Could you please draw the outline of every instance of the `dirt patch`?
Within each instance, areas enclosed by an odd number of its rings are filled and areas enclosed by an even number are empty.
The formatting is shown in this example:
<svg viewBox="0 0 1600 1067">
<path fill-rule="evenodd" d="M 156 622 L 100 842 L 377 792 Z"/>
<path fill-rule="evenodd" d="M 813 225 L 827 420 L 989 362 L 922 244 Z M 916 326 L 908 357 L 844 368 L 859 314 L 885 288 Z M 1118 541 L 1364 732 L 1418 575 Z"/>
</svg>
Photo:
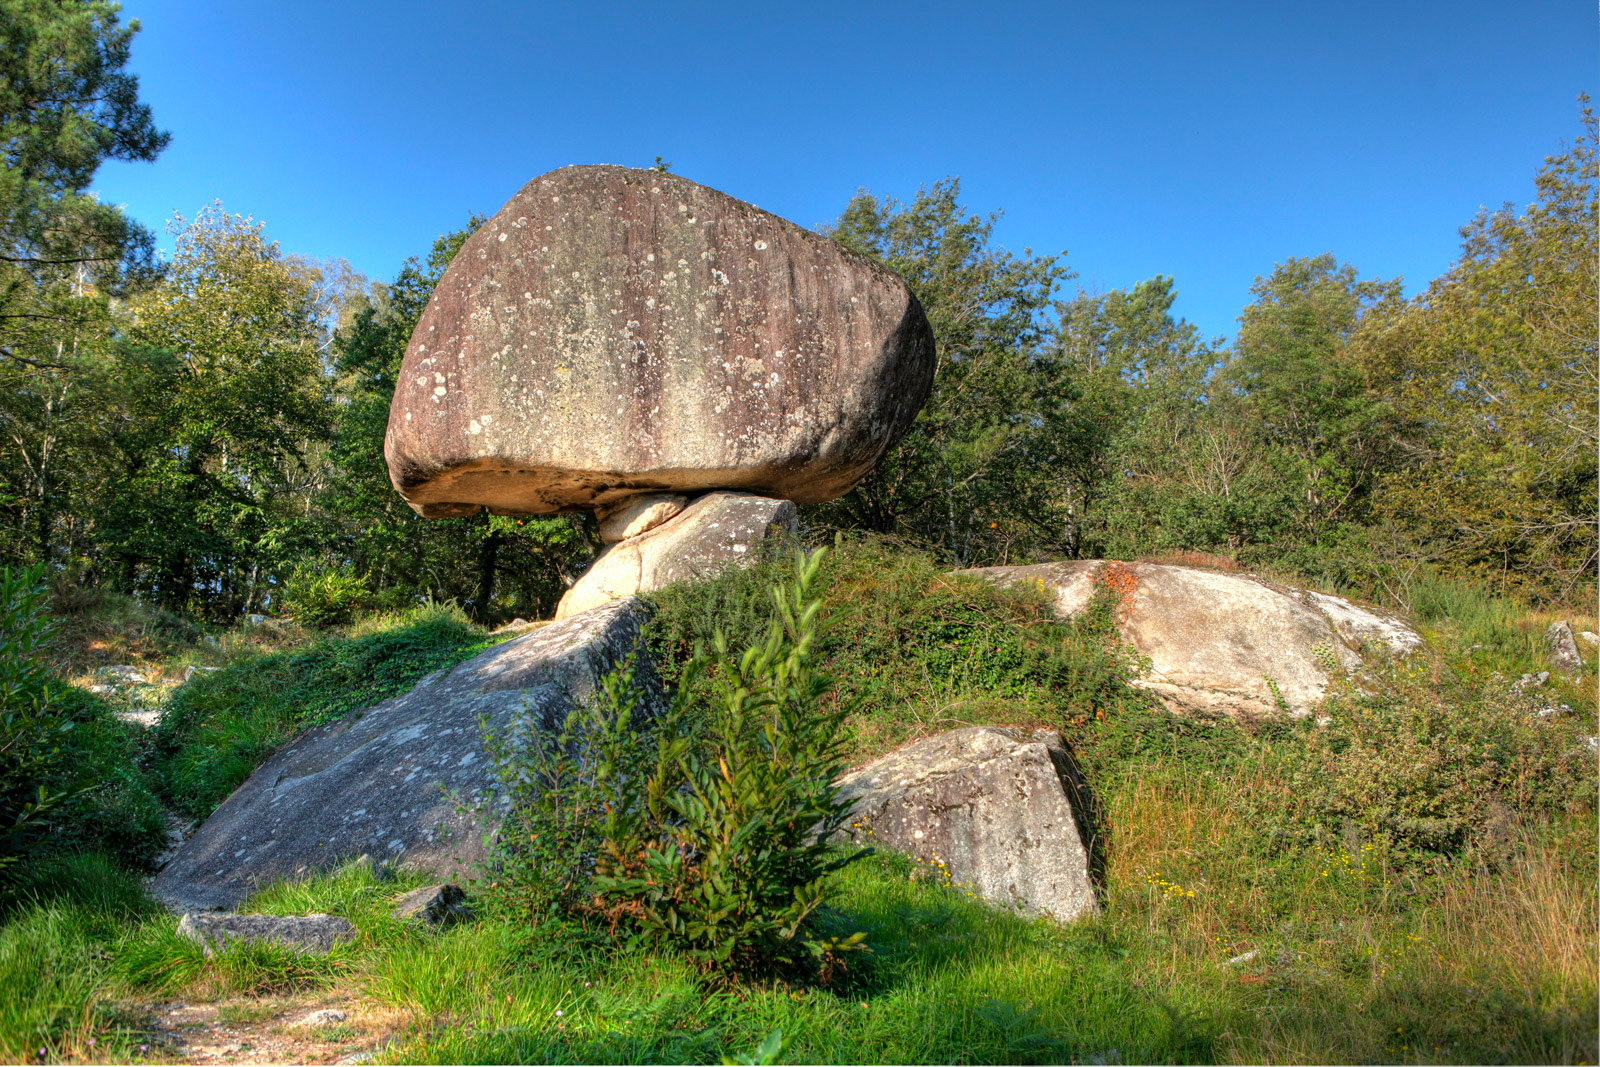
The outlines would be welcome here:
<svg viewBox="0 0 1600 1067">
<path fill-rule="evenodd" d="M 160 1002 L 133 1006 L 132 1010 L 145 1019 L 150 1038 L 144 1058 L 151 1062 L 207 1064 L 336 1064 L 364 1062 L 403 1032 L 411 1020 L 406 1014 L 367 1005 L 358 1005 L 325 994 L 315 999 L 235 998 L 208 1003 Z"/>
</svg>

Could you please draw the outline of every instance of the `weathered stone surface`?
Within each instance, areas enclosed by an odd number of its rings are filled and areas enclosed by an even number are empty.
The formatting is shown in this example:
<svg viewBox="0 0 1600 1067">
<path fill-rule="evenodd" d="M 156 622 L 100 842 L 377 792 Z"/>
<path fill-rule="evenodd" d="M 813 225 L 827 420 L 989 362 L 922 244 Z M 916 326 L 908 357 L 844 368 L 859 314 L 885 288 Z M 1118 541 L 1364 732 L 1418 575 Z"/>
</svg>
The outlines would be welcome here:
<svg viewBox="0 0 1600 1067">
<path fill-rule="evenodd" d="M 357 930 L 346 918 L 320 913 L 296 916 L 220 913 L 190 913 L 183 914 L 177 928 L 178 935 L 201 945 L 207 957 L 238 943 L 269 942 L 303 953 L 326 954 L 336 945 L 354 939 Z"/>
<path fill-rule="evenodd" d="M 596 680 L 638 646 L 644 611 L 637 601 L 625 601 L 506 641 L 453 668 L 424 678 L 411 692 L 307 732 L 274 754 L 188 839 L 152 882 L 155 895 L 179 907 L 199 910 L 229 908 L 262 884 L 334 867 L 364 852 L 384 862 L 423 868 L 450 879 L 485 857 L 483 821 L 459 810 L 444 789 L 467 800 L 482 801 L 495 778 L 480 732 L 480 715 L 498 732 L 522 721 L 554 728 L 573 705 L 593 691 Z M 646 661 L 637 677 L 659 699 L 659 684 Z"/>
<path fill-rule="evenodd" d="M 1091 855 L 1080 826 L 1079 798 L 1087 799 L 1084 787 L 1056 732 L 971 726 L 913 742 L 839 779 L 842 796 L 855 801 L 847 827 L 857 843 L 911 853 L 951 884 L 968 889 L 986 900 L 1068 921 L 1098 910 L 1091 877 Z"/>
<path fill-rule="evenodd" d="M 727 566 L 736 565 L 755 557 L 767 542 L 798 531 L 797 511 L 793 502 L 733 492 L 713 492 L 700 497 L 674 518 L 640 535 L 608 546 L 579 580 L 568 590 L 558 605 L 555 617 L 562 620 L 613 600 L 658 589 L 678 580 L 708 576 Z"/>
<path fill-rule="evenodd" d="M 846 493 L 906 430 L 931 389 L 935 346 L 924 312 L 898 275 L 824 237 L 712 189 L 670 174 L 612 166 L 576 166 L 534 178 L 468 240 L 440 280 L 409 344 L 391 409 L 384 451 L 395 488 L 423 515 L 464 514 L 485 506 L 498 513 L 540 513 L 593 508 L 644 491 L 739 489 L 811 503 Z"/>
<path fill-rule="evenodd" d="M 1566 621 L 1557 621 L 1548 628 L 1545 636 L 1551 668 L 1576 678 L 1582 672 L 1583 664 L 1571 626 Z"/>
<path fill-rule="evenodd" d="M 599 531 L 602 541 L 609 544 L 642 534 L 664 523 L 683 511 L 689 499 L 681 494 L 643 494 L 600 509 L 597 513 Z"/>
<path fill-rule="evenodd" d="M 459 887 L 448 883 L 440 883 L 419 888 L 404 895 L 391 910 L 391 918 L 402 921 L 416 921 L 436 926 L 446 926 L 468 917 L 470 913 L 466 905 L 466 895 Z"/>
<path fill-rule="evenodd" d="M 1099 587 L 1107 587 L 1120 598 L 1115 617 L 1121 637 L 1150 662 L 1150 671 L 1136 682 L 1175 709 L 1261 716 L 1285 712 L 1294 717 L 1311 715 L 1327 694 L 1333 670 L 1352 672 L 1374 657 L 1400 657 L 1421 646 L 1422 638 L 1401 621 L 1335 596 L 1280 586 L 1254 576 L 1151 563 L 1124 563 L 1093 560 L 1023 566 L 983 568 L 965 572 L 1004 582 L 1037 581 L 1054 591 L 1056 611 L 1064 617 L 1081 611 Z"/>
</svg>

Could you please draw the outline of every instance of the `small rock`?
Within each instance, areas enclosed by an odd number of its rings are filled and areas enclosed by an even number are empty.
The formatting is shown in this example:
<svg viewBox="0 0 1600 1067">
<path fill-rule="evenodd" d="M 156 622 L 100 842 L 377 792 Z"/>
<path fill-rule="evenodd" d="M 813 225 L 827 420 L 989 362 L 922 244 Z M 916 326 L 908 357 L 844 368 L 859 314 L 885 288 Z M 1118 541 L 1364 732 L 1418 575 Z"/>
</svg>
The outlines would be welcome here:
<svg viewBox="0 0 1600 1067">
<path fill-rule="evenodd" d="M 151 708 L 136 708 L 129 710 L 118 710 L 114 712 L 115 716 L 122 721 L 148 729 L 152 728 L 158 724 L 164 712 L 164 707 L 155 707 Z"/>
<path fill-rule="evenodd" d="M 372 1059 L 373 1053 L 369 1052 L 358 1052 L 343 1057 L 335 1061 L 335 1065 L 353 1065 L 365 1063 Z"/>
<path fill-rule="evenodd" d="M 1233 957 L 1225 962 L 1224 966 L 1235 966 L 1250 962 L 1256 959 L 1259 954 L 1259 950 L 1252 950 Z"/>
<path fill-rule="evenodd" d="M 1592 647 L 1600 647 L 1600 635 L 1590 631 L 1583 631 L 1578 634 L 1578 639 Z"/>
<path fill-rule="evenodd" d="M 102 696 L 115 694 L 117 690 L 115 686 L 104 684 L 96 684 L 88 686 L 87 691 L 93 694 Z"/>
<path fill-rule="evenodd" d="M 408 893 L 399 900 L 391 912 L 391 917 L 400 921 L 420 921 L 431 925 L 443 927 L 470 917 L 470 910 L 465 906 L 466 894 L 454 884 L 442 883 L 423 887 Z"/>
<path fill-rule="evenodd" d="M 298 952 L 322 955 L 327 953 L 336 945 L 354 939 L 356 932 L 354 926 L 344 918 L 321 913 L 296 916 L 224 913 L 189 913 L 184 914 L 177 927 L 178 935 L 200 944 L 208 957 L 236 943 L 251 942 L 271 942 Z"/>
<path fill-rule="evenodd" d="M 253 613 L 246 616 L 246 621 L 249 626 L 263 626 L 268 620 L 268 616 Z"/>
<path fill-rule="evenodd" d="M 1583 739 L 1588 749 L 1593 753 L 1600 754 L 1600 736 L 1591 736 Z"/>
<path fill-rule="evenodd" d="M 138 685 L 147 684 L 147 678 L 137 667 L 130 665 L 111 665 L 100 668 L 97 673 L 106 676 L 123 685 Z"/>
<path fill-rule="evenodd" d="M 213 673 L 219 671 L 221 668 L 190 665 L 185 668 L 183 680 L 186 682 L 190 680 L 198 673 Z"/>
<path fill-rule="evenodd" d="M 1542 671 L 1535 674 L 1523 674 L 1511 687 L 1513 693 L 1520 693 L 1539 688 L 1548 683 L 1550 675 L 1548 671 Z"/>
<path fill-rule="evenodd" d="M 301 1018 L 290 1023 L 289 1025 L 298 1028 L 307 1028 L 332 1024 L 341 1023 L 347 1020 L 348 1016 L 345 1011 L 333 1008 L 327 1008 L 314 1011 Z"/>
<path fill-rule="evenodd" d="M 1559 621 L 1552 624 L 1546 632 L 1546 640 L 1551 668 L 1575 677 L 1581 673 L 1583 665 L 1570 625 L 1564 621 Z"/>
<path fill-rule="evenodd" d="M 1535 717 L 1542 719 L 1547 719 L 1574 714 L 1574 709 L 1568 704 L 1546 704 L 1535 711 Z"/>
<path fill-rule="evenodd" d="M 202 636 L 201 640 L 210 647 L 215 648 L 221 647 L 217 637 L 207 634 Z"/>
</svg>

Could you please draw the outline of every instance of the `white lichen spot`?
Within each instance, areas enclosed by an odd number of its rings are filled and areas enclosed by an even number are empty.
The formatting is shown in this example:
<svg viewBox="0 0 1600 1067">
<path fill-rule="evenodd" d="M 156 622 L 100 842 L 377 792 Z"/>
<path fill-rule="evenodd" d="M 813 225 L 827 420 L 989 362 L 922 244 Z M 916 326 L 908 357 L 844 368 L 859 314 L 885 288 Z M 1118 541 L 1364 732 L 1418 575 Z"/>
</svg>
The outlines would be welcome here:
<svg viewBox="0 0 1600 1067">
<path fill-rule="evenodd" d="M 498 235 L 498 242 L 504 242 L 507 238 L 508 234 L 503 232 Z"/>
<path fill-rule="evenodd" d="M 480 434 L 482 431 L 482 427 L 480 423 L 477 419 L 473 419 L 469 424 L 468 429 L 469 434 L 476 435 Z"/>
<path fill-rule="evenodd" d="M 768 245 L 765 240 L 758 239 L 754 243 L 754 248 L 758 251 L 763 251 L 767 249 Z"/>
</svg>

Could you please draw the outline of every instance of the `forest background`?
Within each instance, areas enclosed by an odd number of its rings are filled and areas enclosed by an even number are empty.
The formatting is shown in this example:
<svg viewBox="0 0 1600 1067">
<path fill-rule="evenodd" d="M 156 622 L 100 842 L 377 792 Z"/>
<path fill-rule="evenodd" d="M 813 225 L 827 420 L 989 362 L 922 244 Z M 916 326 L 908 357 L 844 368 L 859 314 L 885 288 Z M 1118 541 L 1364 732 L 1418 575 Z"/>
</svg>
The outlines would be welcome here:
<svg viewBox="0 0 1600 1067">
<path fill-rule="evenodd" d="M 804 511 L 812 529 L 864 529 L 901 539 L 954 566 L 1192 552 L 1285 572 L 1405 609 L 1440 576 L 1539 605 L 1593 598 L 1597 542 L 1596 121 L 1586 98 L 1577 105 L 1576 137 L 1537 168 L 1533 201 L 1467 219 L 1456 264 L 1410 301 L 1397 280 L 1367 278 L 1329 252 L 1285 259 L 1257 278 L 1234 339 L 1208 338 L 1173 312 L 1177 281 L 1161 275 L 1126 289 L 1085 292 L 1064 258 L 1007 252 L 992 239 L 997 215 L 965 204 L 958 179 L 937 180 L 904 202 L 863 193 L 844 204 L 830 235 L 900 271 L 929 311 L 941 357 L 934 393 L 910 433 L 851 495 Z M 382 282 L 280 250 L 261 225 L 218 206 L 170 222 L 175 252 L 158 259 L 150 229 L 89 192 L 101 162 L 155 160 L 167 143 L 127 67 L 136 23 L 122 23 L 114 5 L 10 2 L 4 20 L 0 210 L 0 565 L 45 564 L 58 587 L 115 589 L 201 622 L 314 605 L 331 616 L 454 599 L 481 622 L 544 616 L 600 547 L 588 516 L 419 520 L 388 487 L 381 442 L 399 360 L 435 282 L 482 217 L 468 216 Z"/>
</svg>

